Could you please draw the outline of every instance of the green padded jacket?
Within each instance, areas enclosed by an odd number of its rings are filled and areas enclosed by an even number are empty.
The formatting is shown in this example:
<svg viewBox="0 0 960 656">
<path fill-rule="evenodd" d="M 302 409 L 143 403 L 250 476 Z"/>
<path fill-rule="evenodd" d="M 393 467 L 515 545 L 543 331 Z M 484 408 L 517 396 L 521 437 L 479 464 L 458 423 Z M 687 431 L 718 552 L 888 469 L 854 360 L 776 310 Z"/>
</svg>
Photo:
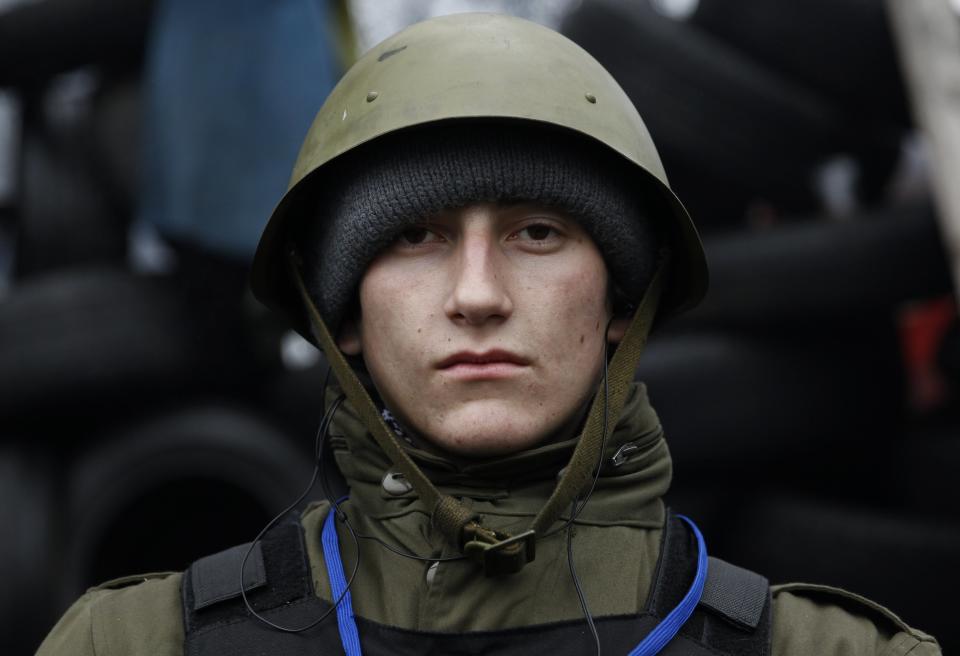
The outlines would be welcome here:
<svg viewBox="0 0 960 656">
<path fill-rule="evenodd" d="M 440 562 L 428 576 L 429 563 L 399 557 L 372 540 L 360 540 L 361 565 L 352 589 L 354 613 L 381 624 L 422 631 L 463 632 L 501 629 L 583 618 L 567 564 L 566 541 L 560 535 L 538 541 L 536 559 L 515 575 L 494 579 L 486 578 L 472 561 Z M 630 456 L 618 466 L 604 466 L 593 496 L 576 520 L 573 541 L 577 570 L 594 617 L 642 612 L 658 559 L 662 528 L 666 514 L 661 498 L 669 487 L 672 472 L 669 451 L 641 386 L 636 387 L 606 449 L 607 459 L 628 444 Z M 179 573 L 157 573 L 118 579 L 89 590 L 70 608 L 41 645 L 38 656 L 106 656 L 123 655 L 178 656 L 183 653 L 183 629 Z M 879 605 L 845 591 L 818 585 L 790 584 L 772 587 L 773 656 L 932 656 L 942 653 L 936 641 Z M 358 533 L 377 537 L 391 545 L 435 559 L 451 553 L 413 492 L 402 485 L 383 485 L 392 472 L 389 463 L 348 407 L 339 412 L 330 437 L 339 467 L 351 485 L 351 499 L 342 506 Z M 410 450 L 441 490 L 463 498 L 492 525 L 508 530 L 525 528 L 549 494 L 576 441 L 569 439 L 482 463 L 455 462 L 411 444 Z M 319 535 L 329 504 L 318 501 L 302 515 L 316 595 L 331 600 Z M 341 534 L 345 570 L 349 571 L 356 558 L 349 536 Z"/>
</svg>

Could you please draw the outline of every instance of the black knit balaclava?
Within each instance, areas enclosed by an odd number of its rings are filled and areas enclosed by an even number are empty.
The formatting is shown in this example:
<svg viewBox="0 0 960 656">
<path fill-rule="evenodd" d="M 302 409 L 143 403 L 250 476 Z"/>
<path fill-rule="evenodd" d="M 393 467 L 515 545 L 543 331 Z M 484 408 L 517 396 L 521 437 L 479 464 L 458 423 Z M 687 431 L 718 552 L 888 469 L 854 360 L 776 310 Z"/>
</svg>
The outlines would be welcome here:
<svg viewBox="0 0 960 656">
<path fill-rule="evenodd" d="M 481 202 L 537 202 L 565 211 L 580 223 L 600 249 L 619 295 L 633 301 L 639 301 L 655 269 L 658 242 L 652 213 L 657 211 L 617 156 L 573 133 L 527 123 L 447 123 L 387 135 L 352 152 L 335 163 L 336 174 L 319 193 L 316 217 L 304 217 L 301 242 L 305 257 L 305 280 L 329 328 L 336 332 L 369 262 L 405 229 L 443 211 Z"/>
</svg>

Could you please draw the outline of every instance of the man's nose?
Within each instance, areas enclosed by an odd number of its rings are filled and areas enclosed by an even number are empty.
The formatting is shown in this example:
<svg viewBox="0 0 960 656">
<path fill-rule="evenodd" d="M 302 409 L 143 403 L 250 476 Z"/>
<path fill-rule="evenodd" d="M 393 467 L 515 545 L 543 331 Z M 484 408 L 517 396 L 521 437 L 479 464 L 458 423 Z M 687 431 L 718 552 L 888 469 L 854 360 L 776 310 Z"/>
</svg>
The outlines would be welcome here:
<svg viewBox="0 0 960 656">
<path fill-rule="evenodd" d="M 444 309 L 448 317 L 456 322 L 468 325 L 481 325 L 490 321 L 502 321 L 509 317 L 513 309 L 513 304 L 507 289 L 503 257 L 498 248 L 495 236 L 486 228 L 465 230 L 457 247 L 456 257 L 452 258 L 451 287 Z"/>
</svg>

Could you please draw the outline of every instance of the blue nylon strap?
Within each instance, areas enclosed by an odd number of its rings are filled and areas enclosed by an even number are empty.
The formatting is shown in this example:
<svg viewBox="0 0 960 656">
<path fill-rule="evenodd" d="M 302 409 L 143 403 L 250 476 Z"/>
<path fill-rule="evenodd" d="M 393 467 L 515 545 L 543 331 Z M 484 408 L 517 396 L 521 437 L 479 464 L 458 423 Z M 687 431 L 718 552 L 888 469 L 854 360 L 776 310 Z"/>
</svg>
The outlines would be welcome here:
<svg viewBox="0 0 960 656">
<path fill-rule="evenodd" d="M 679 604 L 634 648 L 627 656 L 652 656 L 659 653 L 675 636 L 694 611 L 699 602 L 703 592 L 707 576 L 708 558 L 704 539 L 700 531 L 694 522 L 686 516 L 678 515 L 677 517 L 687 523 L 692 530 L 696 538 L 698 550 L 697 569 L 694 580 L 689 590 Z"/>
<path fill-rule="evenodd" d="M 324 556 L 331 592 L 332 600 L 340 599 L 336 613 L 339 632 L 344 650 L 346 656 L 358 656 L 362 654 L 357 627 L 353 613 L 351 593 L 347 588 L 347 581 L 344 573 L 335 523 L 336 510 L 331 508 L 327 515 L 323 526 L 321 538 Z"/>
</svg>

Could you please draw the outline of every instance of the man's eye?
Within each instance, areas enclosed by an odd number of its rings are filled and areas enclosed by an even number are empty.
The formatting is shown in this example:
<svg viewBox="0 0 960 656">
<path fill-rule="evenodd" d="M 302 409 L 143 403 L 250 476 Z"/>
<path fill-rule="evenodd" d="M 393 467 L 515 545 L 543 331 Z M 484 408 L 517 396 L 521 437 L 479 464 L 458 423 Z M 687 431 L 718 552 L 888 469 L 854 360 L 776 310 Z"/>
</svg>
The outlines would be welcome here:
<svg viewBox="0 0 960 656">
<path fill-rule="evenodd" d="M 413 227 L 405 230 L 399 235 L 399 240 L 402 244 L 411 245 L 418 245 L 433 242 L 439 240 L 439 236 L 435 233 L 428 229 L 423 227 Z"/>
<path fill-rule="evenodd" d="M 544 224 L 534 224 L 521 229 L 517 234 L 522 238 L 534 241 L 544 241 L 555 235 L 556 231 L 552 226 Z"/>
</svg>

